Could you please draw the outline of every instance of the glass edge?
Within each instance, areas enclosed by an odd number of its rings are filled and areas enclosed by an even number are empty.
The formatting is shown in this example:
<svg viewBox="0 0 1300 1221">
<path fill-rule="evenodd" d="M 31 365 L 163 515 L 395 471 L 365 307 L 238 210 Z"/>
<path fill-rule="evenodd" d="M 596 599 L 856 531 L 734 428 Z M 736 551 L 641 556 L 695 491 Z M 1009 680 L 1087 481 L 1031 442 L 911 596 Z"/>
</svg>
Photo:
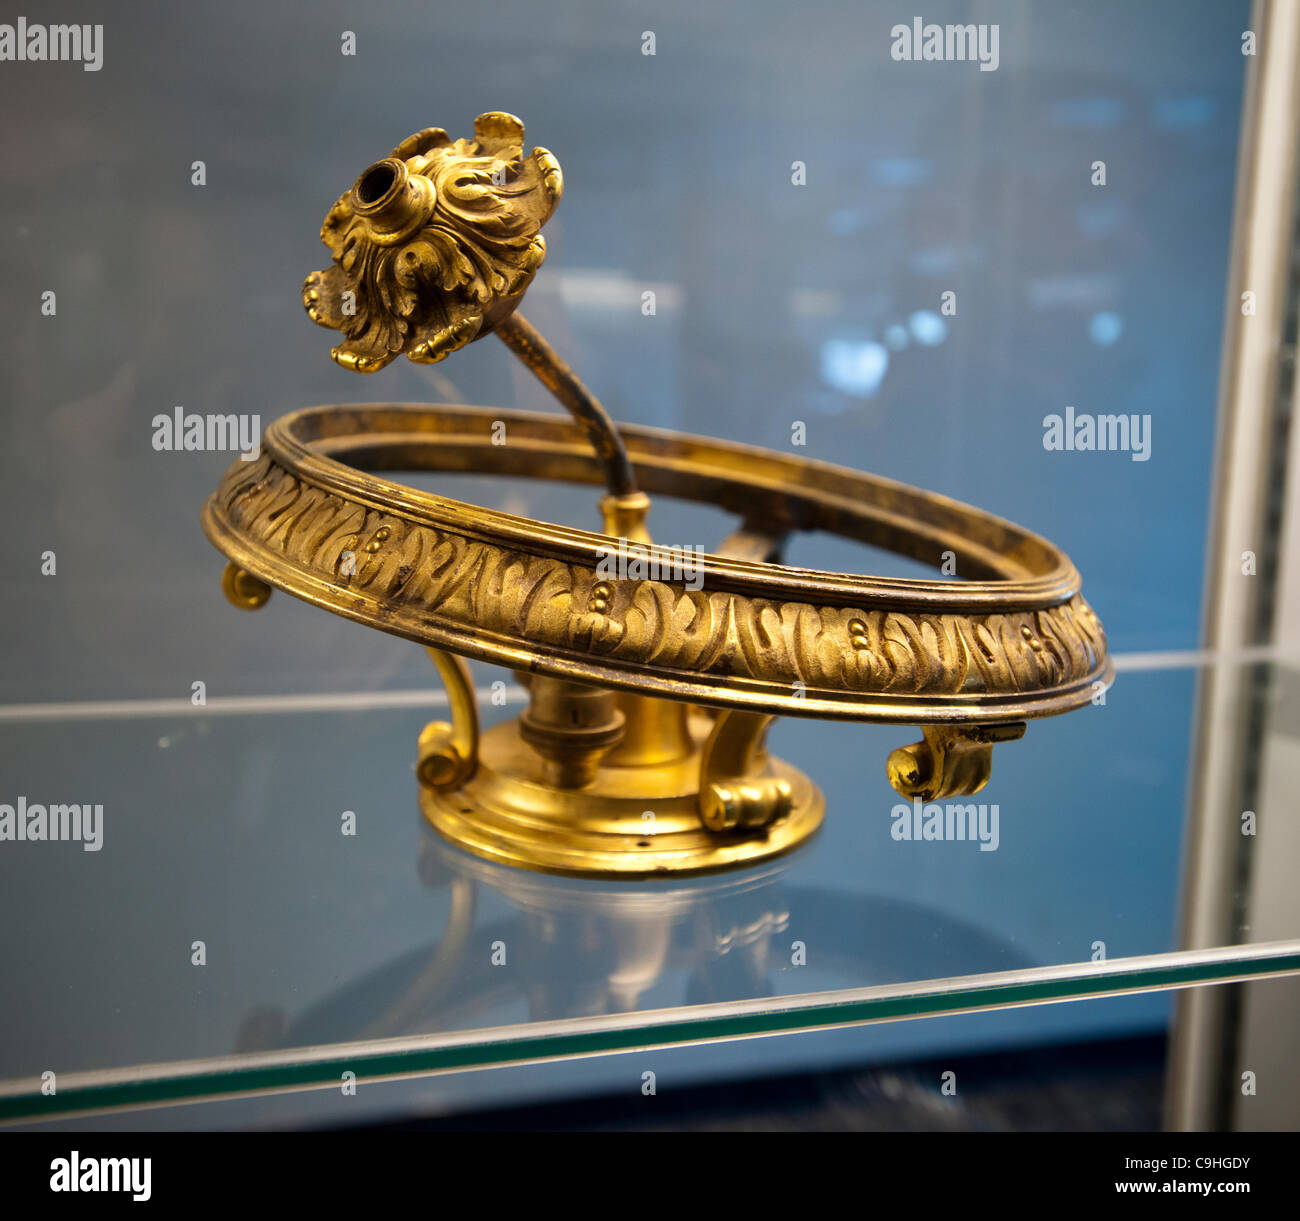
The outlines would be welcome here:
<svg viewBox="0 0 1300 1221">
<path fill-rule="evenodd" d="M 1027 969 L 898 985 L 578 1019 L 367 1042 L 347 1043 L 68 1074 L 53 1094 L 43 1094 L 41 1077 L 0 1082 L 0 1124 L 63 1119 L 79 1115 L 337 1087 L 344 1072 L 354 1072 L 358 1084 L 594 1056 L 813 1031 L 1300 974 L 1300 940 Z"/>
</svg>

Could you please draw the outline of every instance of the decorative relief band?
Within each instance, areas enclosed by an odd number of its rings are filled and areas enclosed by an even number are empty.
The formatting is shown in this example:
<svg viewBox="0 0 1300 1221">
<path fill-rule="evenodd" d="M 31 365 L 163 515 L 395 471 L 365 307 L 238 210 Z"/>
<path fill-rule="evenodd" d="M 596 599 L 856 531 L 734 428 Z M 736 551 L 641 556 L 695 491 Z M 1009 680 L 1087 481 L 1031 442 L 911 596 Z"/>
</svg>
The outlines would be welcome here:
<svg viewBox="0 0 1300 1221">
<path fill-rule="evenodd" d="M 478 630 L 515 641 L 523 647 L 642 667 L 684 679 L 705 675 L 777 684 L 798 693 L 853 693 L 905 698 L 1027 696 L 1085 684 L 1105 671 L 1105 637 L 1097 617 L 1080 595 L 1046 609 L 980 614 L 876 609 L 749 596 L 652 580 L 614 580 L 582 565 L 466 537 L 348 500 L 303 480 L 265 454 L 254 463 L 235 463 L 213 497 L 208 509 L 253 550 L 274 557 L 275 571 L 258 574 L 287 587 L 285 564 L 379 604 L 375 627 L 397 620 L 435 622 L 472 634 Z"/>
</svg>

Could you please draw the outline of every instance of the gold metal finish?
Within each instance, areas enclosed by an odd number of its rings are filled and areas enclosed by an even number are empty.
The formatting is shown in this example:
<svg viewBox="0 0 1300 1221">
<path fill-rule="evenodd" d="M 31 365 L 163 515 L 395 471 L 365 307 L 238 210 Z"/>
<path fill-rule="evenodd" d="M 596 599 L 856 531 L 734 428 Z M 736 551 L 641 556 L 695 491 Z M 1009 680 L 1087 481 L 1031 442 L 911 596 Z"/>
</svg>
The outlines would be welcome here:
<svg viewBox="0 0 1300 1221">
<path fill-rule="evenodd" d="M 480 744 L 479 766 L 471 780 L 453 791 L 421 787 L 420 802 L 425 816 L 444 837 L 479 856 L 527 869 L 581 875 L 641 877 L 714 871 L 776 857 L 802 844 L 821 824 L 825 809 L 823 796 L 808 778 L 778 759 L 766 762 L 771 777 L 789 786 L 789 813 L 763 827 L 712 832 L 701 821 L 700 801 L 703 749 L 714 729 L 709 717 L 690 717 L 691 753 L 677 762 L 613 766 L 606 760 L 584 788 L 557 788 L 546 774 L 545 761 L 522 738 L 515 720 L 485 731 Z"/>
<path fill-rule="evenodd" d="M 581 789 L 595 780 L 601 758 L 621 741 L 624 730 L 624 716 L 617 706 L 617 695 L 614 691 L 539 675 L 530 684 L 531 701 L 528 709 L 519 720 L 519 734 L 542 758 L 544 775 L 547 783 L 561 789 Z"/>
<path fill-rule="evenodd" d="M 481 856 L 530 869 L 623 876 L 714 870 L 772 857 L 798 846 L 820 826 L 825 802 L 808 777 L 765 753 L 765 734 L 776 714 L 921 725 L 924 741 L 892 752 L 886 772 L 900 794 L 924 799 L 974 793 L 988 782 L 993 744 L 1023 736 L 1026 720 L 1085 706 L 1113 681 L 1104 634 L 1067 556 L 1041 537 L 966 505 L 876 476 L 730 442 L 613 424 L 597 400 L 516 308 L 546 252 L 540 231 L 562 194 L 559 164 L 542 148 L 525 155 L 520 120 L 494 111 L 476 120 L 474 140 L 453 142 L 440 128 L 417 133 L 365 171 L 331 211 L 321 232 L 335 263 L 307 279 L 303 300 L 313 320 L 344 333 L 332 356 L 346 369 L 370 373 L 399 356 L 429 362 L 495 332 L 568 410 L 571 420 L 494 408 L 381 404 L 307 408 L 273 422 L 255 462 L 236 461 L 202 511 L 206 534 L 231 562 L 222 584 L 235 605 L 256 607 L 275 585 L 319 607 L 427 646 L 448 687 L 453 721 L 428 726 L 419 741 L 422 810 L 445 837 Z M 400 470 L 489 473 L 604 486 L 601 534 L 534 521 L 414 490 L 377 473 Z M 795 530 L 821 530 L 937 565 L 945 551 L 957 554 L 965 581 L 883 579 L 780 565 L 784 539 Z M 661 493 L 733 511 L 739 527 L 711 554 L 693 556 L 689 581 L 647 529 L 651 497 Z M 529 689 L 528 710 L 480 736 L 464 656 L 512 668 Z M 610 568 L 619 548 L 635 550 L 636 564 Z"/>
<path fill-rule="evenodd" d="M 223 592 L 230 603 L 240 609 L 249 610 L 259 609 L 268 602 L 272 592 L 272 587 L 231 562 L 227 564 L 223 572 L 222 581 Z"/>
<path fill-rule="evenodd" d="M 993 743 L 1022 739 L 1026 730 L 1023 721 L 1003 725 L 963 727 L 950 725 L 927 725 L 923 727 L 924 741 L 893 751 L 886 763 L 892 786 L 904 796 L 928 801 L 938 798 L 974 794 L 984 788 L 990 776 Z"/>
<path fill-rule="evenodd" d="M 501 322 L 496 329 L 497 334 L 568 411 L 583 429 L 592 448 L 605 470 L 606 483 L 612 498 L 636 504 L 636 482 L 626 451 L 617 430 L 603 407 L 535 329 L 520 314 L 515 313 Z"/>
<path fill-rule="evenodd" d="M 608 489 L 615 496 L 635 492 L 635 479 L 618 434 L 605 409 L 534 328 L 514 312 L 545 257 L 546 242 L 539 232 L 563 195 L 560 164 L 545 148 L 523 154 L 524 125 L 515 115 L 489 111 L 475 121 L 475 139 L 452 141 L 443 129 L 428 128 L 406 139 L 386 158 L 367 168 L 327 214 L 320 236 L 335 258 L 332 267 L 308 275 L 303 287 L 303 303 L 312 320 L 346 336 L 330 353 L 341 366 L 362 374 L 378 371 L 402 353 L 416 363 L 435 363 L 477 338 L 495 332 L 582 426 L 605 469 Z"/>
<path fill-rule="evenodd" d="M 562 197 L 563 183 L 559 163 L 544 149 L 523 152 L 524 125 L 513 115 L 493 111 L 477 117 L 474 139 L 453 141 L 444 130 L 429 127 L 407 138 L 387 157 L 368 167 L 330 209 L 320 232 L 333 257 L 333 266 L 308 276 L 303 288 L 304 305 L 314 322 L 342 332 L 344 340 L 330 353 L 340 365 L 357 372 L 374 372 L 402 354 L 419 363 L 433 363 L 496 328 L 515 308 L 545 257 L 546 245 L 539 231 Z"/>
<path fill-rule="evenodd" d="M 309 409 L 281 417 L 268 428 L 259 460 L 233 464 L 202 516 L 210 539 L 243 569 L 312 603 L 397 635 L 510 668 L 706 705 L 803 716 L 918 724 L 954 722 L 995 725 L 1086 706 L 1111 677 L 1103 630 L 1079 591 L 1079 577 L 1069 560 L 1046 540 L 976 509 L 875 476 L 732 443 L 626 426 L 621 431 L 645 489 L 870 542 L 910 556 L 956 551 L 966 569 L 995 578 L 960 582 L 874 578 L 700 555 L 697 590 L 683 581 L 608 575 L 601 568 L 617 539 L 529 520 L 407 488 L 373 473 L 376 469 L 470 470 L 600 484 L 603 476 L 576 427 L 555 417 L 490 408 L 372 404 Z M 511 444 L 493 445 L 493 423 L 506 423 Z"/>
<path fill-rule="evenodd" d="M 437 789 L 453 788 L 471 778 L 477 765 L 479 726 L 471 675 L 463 658 L 430 646 L 427 651 L 438 670 L 447 690 L 453 722 L 431 722 L 419 735 L 417 751 L 417 773 L 421 784 Z"/>
<path fill-rule="evenodd" d="M 774 716 L 727 709 L 719 715 L 703 751 L 700 786 L 700 818 L 705 827 L 715 832 L 763 828 L 788 814 L 792 803 L 792 788 L 785 778 L 768 775 L 765 738 Z"/>
</svg>

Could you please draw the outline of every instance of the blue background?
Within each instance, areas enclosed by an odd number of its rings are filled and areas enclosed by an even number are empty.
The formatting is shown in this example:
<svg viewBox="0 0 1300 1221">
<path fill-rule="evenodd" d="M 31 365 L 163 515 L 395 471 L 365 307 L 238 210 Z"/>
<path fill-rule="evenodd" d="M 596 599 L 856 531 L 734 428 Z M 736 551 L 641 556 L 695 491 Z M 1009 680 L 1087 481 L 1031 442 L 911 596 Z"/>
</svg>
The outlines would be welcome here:
<svg viewBox="0 0 1300 1221">
<path fill-rule="evenodd" d="M 228 608 L 217 587 L 223 562 L 200 535 L 197 512 L 231 455 L 154 452 L 152 417 L 172 412 L 277 414 L 315 402 L 434 400 L 551 410 L 547 396 L 491 337 L 431 368 L 401 362 L 366 380 L 337 369 L 297 298 L 303 275 L 327 262 L 316 233 L 327 208 L 365 166 L 424 125 L 466 135 L 480 110 L 509 109 L 562 161 L 567 187 L 526 312 L 618 418 L 789 449 L 794 421 L 806 423 L 806 455 L 881 473 L 974 503 L 1046 535 L 1071 554 L 1116 653 L 1196 648 L 1248 5 L 1234 2 L 926 3 L 925 21 L 998 22 L 1001 65 L 893 62 L 889 29 L 914 13 L 885 3 L 563 3 L 62 6 L 57 20 L 105 23 L 105 64 L 97 74 L 66 64 L 0 64 L 3 411 L 7 442 L 0 450 L 1 701 L 187 698 L 196 679 L 214 696 L 428 688 L 434 679 L 420 650 L 278 596 L 254 619 Z M 910 735 L 878 727 L 783 724 L 774 745 L 824 784 L 842 831 L 815 844 L 797 867 L 826 887 L 907 898 L 987 930 L 1019 961 L 1078 961 L 1100 937 L 1113 955 L 1172 948 L 1193 679 L 1189 673 L 1123 675 L 1107 706 L 1032 727 L 1025 742 L 1001 748 L 987 799 L 1002 803 L 1002 849 L 973 857 L 945 844 L 902 865 L 889 838 L 884 756 Z M 865 1056 L 1160 1026 L 1167 1001 L 1156 997 L 864 1031 L 852 1054 Z M 1042 418 L 1065 409 L 1151 415 L 1152 456 L 1045 452 Z M 255 827 L 274 815 L 267 770 L 311 767 L 311 742 L 267 716 L 257 724 L 267 751 L 235 750 L 219 759 Z M 180 770 L 170 799 L 133 776 L 156 767 L 152 730 L 143 746 L 105 751 L 105 787 L 139 828 L 199 809 Z M 438 479 L 450 494 L 550 520 L 595 525 L 590 491 L 478 479 Z M 49 788 L 81 730 L 71 721 L 10 742 L 0 761 L 6 794 Z M 796 538 L 789 559 L 803 565 L 921 576 L 921 566 L 834 539 Z M 350 950 L 340 944 L 290 1008 L 318 999 L 384 956 L 381 924 Z M 659 541 L 712 546 L 731 526 L 717 510 L 662 503 L 652 524 Z M 135 867 L 178 877 L 203 870 L 166 839 Z M 752 1072 L 769 1062 L 775 1043 L 718 1059 Z M 218 888 L 209 915 L 239 919 Z M 58 553 L 58 576 L 40 576 L 42 551 Z M 340 55 L 341 31 L 356 31 L 358 55 Z M 44 290 L 58 292 L 57 316 L 40 316 Z M 206 161 L 207 186 L 189 184 L 193 160 Z M 957 293 L 956 317 L 937 314 L 947 290 Z M 236 1015 L 210 1027 L 224 1048 Z M 653 318 L 639 309 L 644 290 L 658 294 Z"/>
</svg>

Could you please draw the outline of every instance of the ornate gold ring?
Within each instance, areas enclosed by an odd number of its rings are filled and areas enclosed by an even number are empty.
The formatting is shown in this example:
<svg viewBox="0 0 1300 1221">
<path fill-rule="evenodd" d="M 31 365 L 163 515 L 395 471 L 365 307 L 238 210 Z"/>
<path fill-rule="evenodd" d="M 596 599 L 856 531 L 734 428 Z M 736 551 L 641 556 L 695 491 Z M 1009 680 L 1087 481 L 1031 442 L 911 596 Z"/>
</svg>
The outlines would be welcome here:
<svg viewBox="0 0 1300 1221">
<path fill-rule="evenodd" d="M 369 167 L 331 209 L 321 230 L 334 264 L 307 277 L 302 298 L 311 319 L 344 335 L 331 354 L 344 369 L 373 373 L 401 355 L 429 364 L 490 333 L 499 336 L 569 412 L 571 419 L 481 407 L 363 404 L 307 408 L 274 422 L 255 461 L 236 460 L 201 513 L 206 535 L 230 560 L 222 586 L 235 606 L 256 610 L 276 586 L 319 607 L 427 646 L 448 688 L 452 722 L 432 722 L 419 737 L 417 770 L 423 812 L 446 838 L 482 856 L 532 869 L 631 876 L 721 869 L 787 852 L 816 832 L 825 802 L 813 781 L 765 751 L 766 730 L 777 715 L 919 724 L 924 738 L 889 755 L 886 772 L 899 793 L 921 800 L 976 793 L 989 779 L 993 744 L 1022 736 L 1027 719 L 1065 712 L 1097 699 L 1113 679 L 1104 634 L 1068 558 L 1044 538 L 972 507 L 874 475 L 730 442 L 613 424 L 602 405 L 516 309 L 546 254 L 540 230 L 563 195 L 560 164 L 543 148 L 525 155 L 520 120 L 494 111 L 479 117 L 470 141 L 425 128 Z M 518 517 L 408 487 L 374 473 L 406 470 L 523 476 L 605 487 L 600 534 Z M 949 557 L 962 581 L 893 579 L 813 570 L 780 562 L 788 536 L 818 530 L 902 554 L 937 568 Z M 715 549 L 656 547 L 646 527 L 651 493 L 713 505 L 736 514 L 739 527 Z M 519 718 L 481 733 L 465 657 L 514 668 L 529 689 L 529 707 Z"/>
<path fill-rule="evenodd" d="M 745 539 L 762 539 L 773 552 L 792 530 L 820 530 L 933 563 L 951 551 L 969 581 L 886 579 L 791 567 L 717 554 L 694 555 L 691 582 L 616 578 L 598 571 L 611 552 L 611 536 L 538 522 L 416 490 L 368 473 L 383 470 L 468 471 L 600 485 L 603 474 L 579 428 L 562 418 L 482 407 L 359 404 L 302 409 L 272 423 L 257 461 L 234 463 L 202 514 L 209 538 L 244 570 L 316 605 L 399 636 L 499 665 L 709 706 L 818 717 L 929 724 L 973 720 L 993 724 L 1064 712 L 1087 703 L 1112 676 L 1100 622 L 1080 594 L 1080 578 L 1068 558 L 1044 538 L 972 507 L 877 476 L 740 444 L 628 426 L 620 429 L 641 490 L 711 504 L 737 513 Z M 647 559 L 672 552 L 649 545 Z"/>
</svg>

